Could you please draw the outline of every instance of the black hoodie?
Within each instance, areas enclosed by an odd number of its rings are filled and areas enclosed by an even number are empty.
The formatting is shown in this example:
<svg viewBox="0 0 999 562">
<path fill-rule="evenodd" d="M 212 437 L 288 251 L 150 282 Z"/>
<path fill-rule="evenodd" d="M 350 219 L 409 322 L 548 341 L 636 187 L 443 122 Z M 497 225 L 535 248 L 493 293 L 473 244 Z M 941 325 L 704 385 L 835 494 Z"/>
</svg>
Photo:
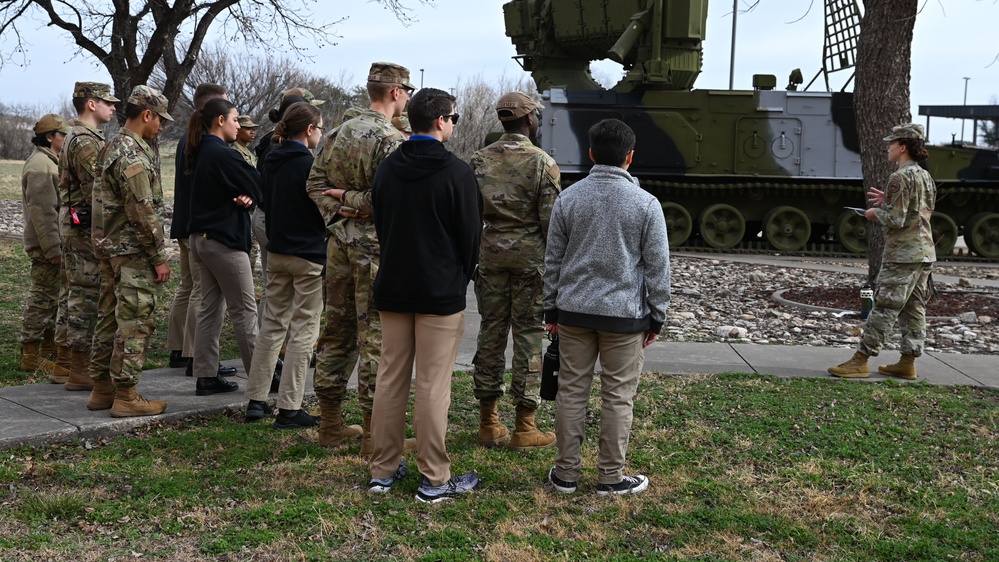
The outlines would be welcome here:
<svg viewBox="0 0 999 562">
<path fill-rule="evenodd" d="M 482 226 L 478 189 L 472 168 L 448 151 L 439 140 L 407 140 L 380 164 L 376 172 L 371 192 L 375 226 L 380 246 L 380 262 L 373 288 L 376 309 L 388 312 L 452 315 L 465 309 L 467 287 L 478 261 L 479 241 Z"/>
<path fill-rule="evenodd" d="M 266 217 L 266 229 L 268 238 L 267 251 L 279 254 L 291 255 L 319 264 L 326 263 L 325 224 L 316 204 L 311 200 L 306 191 L 306 183 L 314 158 L 310 150 L 300 142 L 286 141 L 277 145 L 271 145 L 261 168 Z"/>
</svg>

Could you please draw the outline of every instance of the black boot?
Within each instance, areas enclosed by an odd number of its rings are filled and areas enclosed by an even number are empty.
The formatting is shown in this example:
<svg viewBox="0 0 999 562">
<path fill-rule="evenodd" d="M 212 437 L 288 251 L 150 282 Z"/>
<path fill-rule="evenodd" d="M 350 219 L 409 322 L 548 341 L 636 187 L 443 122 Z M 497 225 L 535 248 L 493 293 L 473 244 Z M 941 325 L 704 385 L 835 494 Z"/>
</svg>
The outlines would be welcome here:
<svg viewBox="0 0 999 562">
<path fill-rule="evenodd" d="M 219 376 L 212 378 L 198 378 L 196 385 L 196 396 L 203 396 L 234 391 L 238 389 L 238 383 L 226 380 L 224 377 Z"/>
</svg>

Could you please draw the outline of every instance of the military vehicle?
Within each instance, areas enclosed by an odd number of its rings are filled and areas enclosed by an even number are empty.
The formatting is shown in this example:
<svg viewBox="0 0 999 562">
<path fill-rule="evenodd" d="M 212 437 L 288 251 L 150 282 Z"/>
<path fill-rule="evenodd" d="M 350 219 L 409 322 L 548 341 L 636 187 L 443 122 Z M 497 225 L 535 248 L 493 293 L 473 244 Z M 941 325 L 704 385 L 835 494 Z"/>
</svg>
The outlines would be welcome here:
<svg viewBox="0 0 999 562">
<path fill-rule="evenodd" d="M 753 90 L 700 90 L 693 87 L 700 71 L 707 16 L 707 0 L 513 0 L 504 5 L 506 29 L 519 54 L 516 58 L 532 76 L 546 104 L 538 144 L 557 160 L 565 185 L 585 176 L 589 169 L 587 130 L 600 119 L 617 118 L 632 126 L 639 142 L 630 171 L 662 202 L 672 247 L 793 253 L 864 253 L 867 248 L 867 219 L 846 207 L 866 206 L 852 92 L 798 91 L 803 76 L 795 69 L 785 89 L 779 89 L 774 75 L 754 75 Z M 999 260 L 999 152 L 950 145 L 930 148 L 928 168 L 940 187 L 932 227 L 940 258 L 951 257 L 960 234 L 978 259 Z M 827 56 L 845 66 L 851 66 L 860 13 L 853 1 L 835 0 L 827 4 L 826 17 L 853 31 L 852 48 L 841 30 L 835 43 L 826 43 Z M 626 71 L 619 83 L 607 90 L 591 78 L 589 62 L 607 57 L 621 63 Z"/>
</svg>

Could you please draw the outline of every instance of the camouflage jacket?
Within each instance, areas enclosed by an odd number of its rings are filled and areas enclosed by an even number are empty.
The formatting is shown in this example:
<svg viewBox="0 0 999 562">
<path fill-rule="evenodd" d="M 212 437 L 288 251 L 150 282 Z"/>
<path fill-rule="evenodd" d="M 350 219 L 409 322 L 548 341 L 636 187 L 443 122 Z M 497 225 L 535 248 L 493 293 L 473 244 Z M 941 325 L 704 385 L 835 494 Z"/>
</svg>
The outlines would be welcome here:
<svg viewBox="0 0 999 562">
<path fill-rule="evenodd" d="M 928 172 L 913 161 L 908 161 L 900 166 L 889 178 L 882 205 L 875 211 L 875 217 L 885 228 L 885 244 L 882 262 L 887 263 L 929 263 L 937 261 L 930 223 L 931 216 L 935 207 L 936 191 L 935 182 Z"/>
<path fill-rule="evenodd" d="M 59 158 L 59 190 L 62 209 L 61 220 L 63 236 L 72 235 L 91 235 L 85 230 L 72 228 L 68 212 L 69 208 L 89 207 L 91 203 L 93 186 L 97 173 L 98 156 L 105 144 L 104 136 L 99 130 L 84 122 L 74 118 L 70 123 L 72 129 L 65 139 Z"/>
<path fill-rule="evenodd" d="M 346 241 L 358 241 L 368 244 L 375 244 L 377 240 L 371 217 L 372 211 L 370 190 L 375 172 L 381 162 L 404 142 L 404 137 L 383 114 L 366 108 L 336 128 L 330 135 L 311 169 L 307 183 L 307 190 L 311 199 L 317 204 L 324 220 L 334 234 Z M 341 203 L 331 197 L 322 195 L 322 191 L 336 188 L 345 189 L 344 205 L 358 210 L 368 218 L 345 219 L 336 213 Z"/>
<path fill-rule="evenodd" d="M 124 127 L 111 139 L 101 152 L 97 178 L 93 192 L 93 237 L 95 249 L 109 257 L 139 254 L 147 256 L 153 265 L 166 264 L 167 257 L 163 224 L 163 196 L 160 174 L 154 149 L 136 133 Z"/>
<path fill-rule="evenodd" d="M 470 162 L 475 174 L 482 197 L 484 225 L 481 238 L 480 267 L 526 268 L 540 267 L 544 265 L 545 246 L 552 208 L 560 190 L 560 173 L 554 159 L 530 142 L 528 137 L 518 134 L 504 134 L 499 140 L 476 152 Z"/>
<path fill-rule="evenodd" d="M 37 147 L 22 167 L 22 200 L 24 211 L 23 239 L 25 252 L 32 258 L 42 258 L 50 260 L 61 256 L 61 241 L 59 221 L 60 202 L 57 188 L 58 180 L 58 156 L 49 148 Z"/>
<path fill-rule="evenodd" d="M 239 142 L 234 142 L 229 145 L 238 152 L 243 158 L 246 162 L 255 168 L 257 167 L 257 156 L 250 149 Z"/>
</svg>

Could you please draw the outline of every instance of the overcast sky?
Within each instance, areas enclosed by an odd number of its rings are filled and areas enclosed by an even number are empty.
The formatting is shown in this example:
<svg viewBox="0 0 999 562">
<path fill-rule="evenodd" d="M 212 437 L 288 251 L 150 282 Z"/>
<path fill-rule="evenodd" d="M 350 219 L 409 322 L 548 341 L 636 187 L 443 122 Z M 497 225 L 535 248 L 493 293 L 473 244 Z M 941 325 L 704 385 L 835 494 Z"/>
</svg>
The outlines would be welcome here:
<svg viewBox="0 0 999 562">
<path fill-rule="evenodd" d="M 524 74 L 512 58 L 516 53 L 504 31 L 502 8 L 504 0 L 436 0 L 433 7 L 406 0 L 416 21 L 406 26 L 377 3 L 359 1 L 351 2 L 309 2 L 319 21 L 349 18 L 335 28 L 340 37 L 337 45 L 315 50 L 309 67 L 332 78 L 347 76 L 351 84 L 364 82 L 370 61 L 390 60 L 411 68 L 413 84 L 422 84 L 447 89 L 479 75 L 490 81 L 504 76 L 515 81 Z M 916 21 L 912 69 L 912 110 L 914 121 L 926 123 L 917 113 L 918 105 L 962 104 L 967 81 L 967 104 L 994 104 L 999 96 L 999 42 L 995 38 L 999 9 L 998 0 L 920 0 L 921 12 Z M 789 71 L 800 67 L 807 83 L 821 66 L 823 23 L 822 0 L 761 0 L 752 11 L 739 14 L 735 82 L 736 89 L 750 88 L 753 73 L 776 74 L 780 88 L 786 85 Z M 73 57 L 77 50 L 67 39 L 38 21 L 21 27 L 29 39 L 29 63 L 24 69 L 6 63 L 0 71 L 0 101 L 7 103 L 51 104 L 51 111 L 67 100 L 76 80 L 110 81 L 104 69 L 82 56 Z M 710 1 L 703 69 L 695 87 L 704 89 L 728 88 L 732 1 L 714 0 Z M 951 132 L 960 135 L 960 122 L 936 118 L 931 123 L 931 142 L 949 142 Z M 595 73 L 617 77 L 619 65 L 605 62 L 595 66 Z M 10 50 L 10 36 L 0 39 L 5 54 Z M 971 139 L 971 122 L 966 122 L 964 138 Z M 835 79 L 834 87 L 840 86 L 847 75 Z M 753 3 L 741 0 L 743 8 Z M 821 77 L 812 88 L 821 87 Z"/>
</svg>

